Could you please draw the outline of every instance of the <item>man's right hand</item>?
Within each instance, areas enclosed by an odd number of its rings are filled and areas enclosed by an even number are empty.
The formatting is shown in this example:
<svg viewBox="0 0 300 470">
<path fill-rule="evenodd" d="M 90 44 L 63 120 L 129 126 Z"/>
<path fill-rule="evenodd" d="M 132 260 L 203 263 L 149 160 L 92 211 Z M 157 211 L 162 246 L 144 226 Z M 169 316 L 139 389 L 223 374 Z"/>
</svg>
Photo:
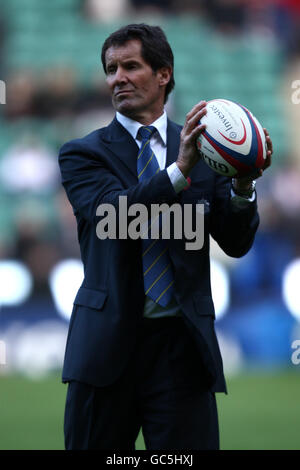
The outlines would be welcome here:
<svg viewBox="0 0 300 470">
<path fill-rule="evenodd" d="M 186 120 L 180 136 L 180 142 L 179 153 L 177 158 L 176 163 L 178 167 L 184 176 L 187 177 L 191 170 L 199 160 L 201 158 L 196 146 L 196 142 L 201 133 L 205 130 L 206 126 L 205 124 L 199 124 L 199 122 L 206 113 L 206 101 L 201 101 L 193 107 L 191 111 L 186 115 Z"/>
</svg>

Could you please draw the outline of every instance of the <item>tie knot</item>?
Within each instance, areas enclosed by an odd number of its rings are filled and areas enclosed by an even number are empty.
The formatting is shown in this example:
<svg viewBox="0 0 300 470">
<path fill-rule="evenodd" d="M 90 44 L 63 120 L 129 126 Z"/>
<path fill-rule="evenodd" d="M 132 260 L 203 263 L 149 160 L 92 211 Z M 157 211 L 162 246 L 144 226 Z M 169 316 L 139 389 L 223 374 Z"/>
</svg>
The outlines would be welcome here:
<svg viewBox="0 0 300 470">
<path fill-rule="evenodd" d="M 151 139 L 151 138 L 154 134 L 156 132 L 156 128 L 153 126 L 143 126 L 139 128 L 138 132 L 138 136 L 142 138 L 142 140 L 147 140 Z"/>
</svg>

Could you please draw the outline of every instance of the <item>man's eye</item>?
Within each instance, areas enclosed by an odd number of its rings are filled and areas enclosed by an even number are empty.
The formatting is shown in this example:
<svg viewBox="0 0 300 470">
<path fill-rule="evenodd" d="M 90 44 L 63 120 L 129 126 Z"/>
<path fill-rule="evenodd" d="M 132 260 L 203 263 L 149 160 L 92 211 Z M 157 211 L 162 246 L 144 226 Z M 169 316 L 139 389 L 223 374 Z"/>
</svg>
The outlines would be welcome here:
<svg viewBox="0 0 300 470">
<path fill-rule="evenodd" d="M 114 68 L 116 67 L 108 67 L 107 70 L 107 74 L 114 74 L 116 69 Z"/>
</svg>

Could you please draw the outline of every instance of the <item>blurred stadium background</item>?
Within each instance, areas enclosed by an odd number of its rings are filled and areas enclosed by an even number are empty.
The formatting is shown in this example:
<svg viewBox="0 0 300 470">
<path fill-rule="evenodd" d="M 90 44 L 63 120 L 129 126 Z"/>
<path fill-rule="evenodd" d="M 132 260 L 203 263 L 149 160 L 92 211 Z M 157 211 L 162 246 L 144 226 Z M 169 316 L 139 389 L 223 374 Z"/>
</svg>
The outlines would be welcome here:
<svg viewBox="0 0 300 470">
<path fill-rule="evenodd" d="M 149 22 L 163 27 L 174 51 L 176 88 L 168 104 L 169 115 L 181 124 L 192 106 L 201 99 L 226 98 L 240 102 L 249 108 L 270 132 L 275 148 L 272 167 L 257 183 L 261 224 L 252 251 L 240 260 L 229 259 L 212 243 L 212 282 L 217 314 L 216 328 L 223 354 L 228 381 L 229 396 L 218 395 L 222 449 L 300 449 L 300 355 L 295 348 L 300 342 L 300 102 L 300 7 L 299 0 L 184 0 L 9 0 L 2 0 L 0 7 L 0 77 L 1 81 L 0 193 L 0 449 L 63 449 L 63 413 L 66 388 L 59 382 L 69 317 L 76 290 L 83 278 L 73 215 L 61 187 L 57 164 L 58 150 L 63 143 L 109 123 L 113 115 L 100 62 L 100 52 L 103 41 L 117 27 L 130 22 Z M 136 446 L 144 448 L 141 435 Z"/>
</svg>

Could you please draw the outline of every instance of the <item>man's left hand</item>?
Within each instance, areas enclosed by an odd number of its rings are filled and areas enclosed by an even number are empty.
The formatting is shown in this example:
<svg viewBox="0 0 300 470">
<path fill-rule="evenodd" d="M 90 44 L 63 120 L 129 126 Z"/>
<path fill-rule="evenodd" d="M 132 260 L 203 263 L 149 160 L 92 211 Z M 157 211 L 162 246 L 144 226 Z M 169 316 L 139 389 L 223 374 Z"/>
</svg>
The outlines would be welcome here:
<svg viewBox="0 0 300 470">
<path fill-rule="evenodd" d="M 253 180 L 258 178 L 262 176 L 264 171 L 269 167 L 271 166 L 272 157 L 273 151 L 273 146 L 272 141 L 267 130 L 265 128 L 263 129 L 266 139 L 267 149 L 266 158 L 263 167 L 259 170 L 258 170 L 256 174 L 248 176 L 234 178 L 234 188 L 238 191 L 247 191 L 251 188 L 251 184 Z"/>
</svg>

